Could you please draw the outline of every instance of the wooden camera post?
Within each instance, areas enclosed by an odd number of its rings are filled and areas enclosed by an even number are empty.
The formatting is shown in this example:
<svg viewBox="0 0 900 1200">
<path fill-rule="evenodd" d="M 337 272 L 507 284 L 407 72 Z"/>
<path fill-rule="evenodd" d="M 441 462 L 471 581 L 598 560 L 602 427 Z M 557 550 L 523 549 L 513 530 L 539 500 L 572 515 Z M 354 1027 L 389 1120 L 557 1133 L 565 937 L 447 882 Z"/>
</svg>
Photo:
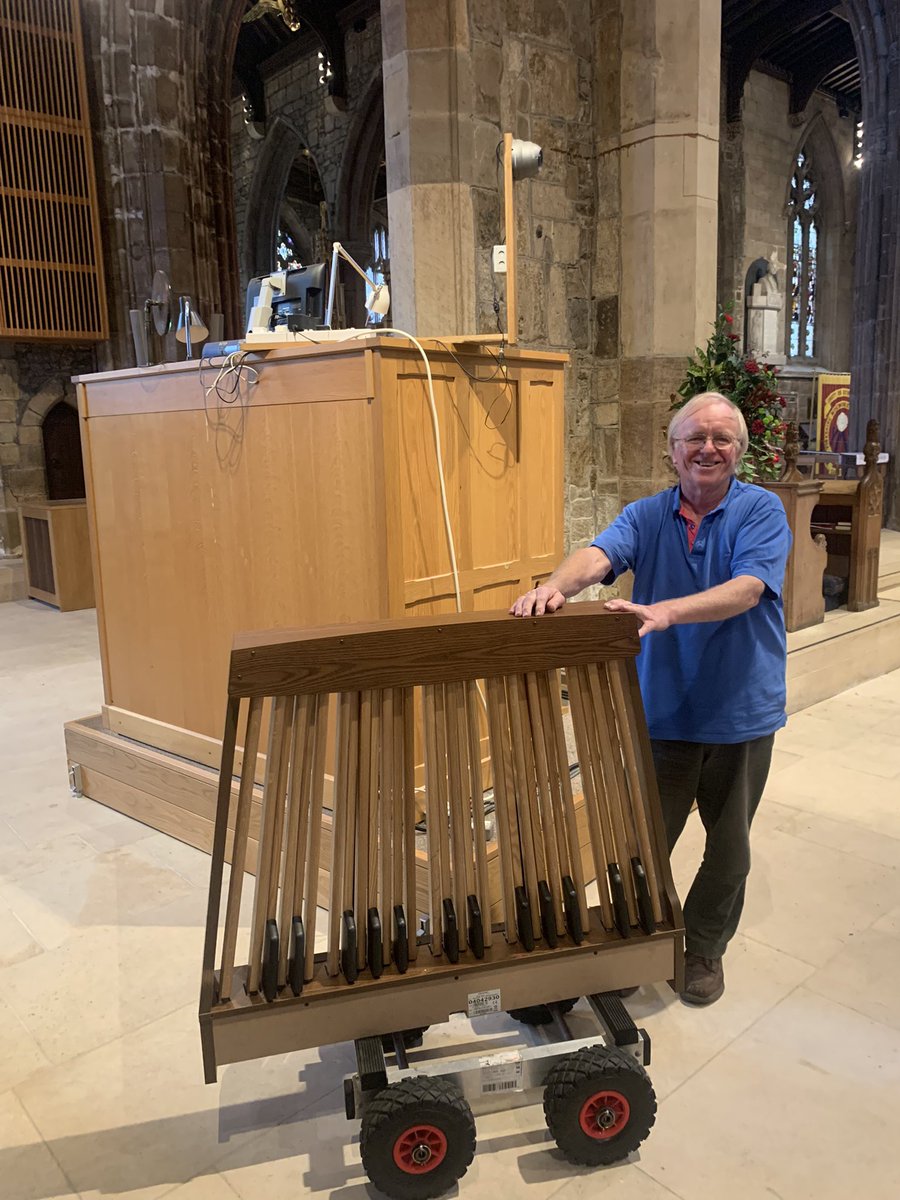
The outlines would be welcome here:
<svg viewBox="0 0 900 1200">
<path fill-rule="evenodd" d="M 512 133 L 505 132 L 503 138 L 504 221 L 505 225 L 507 282 L 506 293 L 507 321 L 507 334 L 506 339 L 509 345 L 516 345 L 518 332 L 517 317 L 517 247 L 514 187 L 512 164 Z"/>
</svg>

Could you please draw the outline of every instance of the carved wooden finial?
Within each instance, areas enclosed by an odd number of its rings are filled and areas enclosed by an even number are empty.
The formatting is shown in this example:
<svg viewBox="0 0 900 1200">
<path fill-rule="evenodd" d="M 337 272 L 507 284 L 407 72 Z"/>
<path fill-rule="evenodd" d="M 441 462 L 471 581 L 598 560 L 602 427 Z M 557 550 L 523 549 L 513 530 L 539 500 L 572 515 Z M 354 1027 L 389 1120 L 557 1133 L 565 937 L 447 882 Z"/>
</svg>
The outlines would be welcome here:
<svg viewBox="0 0 900 1200">
<path fill-rule="evenodd" d="M 793 482 L 802 478 L 801 474 L 797 466 L 799 451 L 799 442 L 798 429 L 795 422 L 787 421 L 783 450 L 784 464 L 781 476 L 781 482 Z"/>
<path fill-rule="evenodd" d="M 864 458 L 866 473 L 875 468 L 880 450 L 880 433 L 878 421 L 871 418 L 867 423 L 866 432 L 866 442 L 864 448 Z"/>
</svg>

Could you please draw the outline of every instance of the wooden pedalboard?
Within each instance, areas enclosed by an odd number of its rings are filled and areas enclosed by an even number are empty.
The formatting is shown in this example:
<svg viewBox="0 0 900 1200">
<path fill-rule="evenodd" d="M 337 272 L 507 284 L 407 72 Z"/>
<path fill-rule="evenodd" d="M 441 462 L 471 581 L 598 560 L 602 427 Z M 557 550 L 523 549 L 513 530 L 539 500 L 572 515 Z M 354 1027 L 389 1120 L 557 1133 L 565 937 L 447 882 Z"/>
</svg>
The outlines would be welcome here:
<svg viewBox="0 0 900 1200">
<path fill-rule="evenodd" d="M 672 884 L 648 739 L 633 660 L 639 648 L 635 618 L 606 612 L 601 604 L 576 604 L 551 617 L 523 620 L 483 613 L 238 636 L 232 650 L 212 863 L 200 1013 L 205 1072 L 211 1082 L 220 1064 L 441 1022 L 490 991 L 507 1010 L 666 979 L 680 985 L 683 968 L 681 912 Z M 568 692 L 590 854 L 586 870 L 569 769 L 571 751 L 563 716 L 563 677 Z M 484 742 L 498 832 L 493 865 L 486 860 Z M 424 747 L 425 855 L 419 842 L 414 762 Z M 259 748 L 267 744 L 261 794 L 257 780 Z M 598 903 L 590 903 L 585 879 L 596 879 Z M 327 876 L 328 903 L 321 905 L 322 872 Z M 255 854 L 255 881 L 244 874 Z"/>
</svg>

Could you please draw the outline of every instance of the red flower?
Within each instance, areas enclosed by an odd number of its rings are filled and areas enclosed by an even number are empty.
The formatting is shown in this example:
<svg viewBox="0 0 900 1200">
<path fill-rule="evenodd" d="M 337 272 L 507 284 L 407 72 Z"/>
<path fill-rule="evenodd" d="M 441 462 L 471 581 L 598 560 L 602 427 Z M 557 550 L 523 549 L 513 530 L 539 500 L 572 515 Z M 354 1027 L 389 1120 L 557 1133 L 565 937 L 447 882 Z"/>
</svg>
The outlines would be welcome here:
<svg viewBox="0 0 900 1200">
<path fill-rule="evenodd" d="M 773 457 L 773 461 L 776 463 L 780 463 L 780 455 L 776 452 Z"/>
<path fill-rule="evenodd" d="M 765 425 L 761 420 L 755 419 L 751 425 L 751 434 L 759 435 L 765 432 Z"/>
<path fill-rule="evenodd" d="M 759 364 L 754 360 L 747 360 L 744 364 L 745 370 L 751 374 L 756 374 L 760 371 Z"/>
<path fill-rule="evenodd" d="M 725 322 L 730 325 L 733 324 L 733 317 L 729 314 L 725 313 L 724 318 Z"/>
<path fill-rule="evenodd" d="M 737 342 L 740 340 L 740 336 L 736 334 L 731 333 L 727 335 L 729 339 L 733 342 Z"/>
<path fill-rule="evenodd" d="M 778 396 L 777 398 L 781 408 L 785 408 L 787 405 L 786 399 L 782 396 Z"/>
</svg>

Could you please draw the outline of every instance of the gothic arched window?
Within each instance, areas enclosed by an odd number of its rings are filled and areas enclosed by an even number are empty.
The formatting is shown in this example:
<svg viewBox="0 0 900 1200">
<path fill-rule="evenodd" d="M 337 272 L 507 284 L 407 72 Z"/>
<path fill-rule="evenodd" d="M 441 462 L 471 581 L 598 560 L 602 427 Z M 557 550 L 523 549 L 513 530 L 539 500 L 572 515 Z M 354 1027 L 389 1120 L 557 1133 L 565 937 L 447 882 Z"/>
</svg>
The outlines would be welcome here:
<svg viewBox="0 0 900 1200">
<path fill-rule="evenodd" d="M 302 147 L 298 151 L 290 168 L 278 213 L 273 251 L 273 260 L 277 270 L 325 259 L 326 241 L 322 228 L 322 207 L 325 201 L 325 194 L 316 164 L 308 148 Z"/>
<path fill-rule="evenodd" d="M 818 191 L 812 171 L 812 160 L 804 149 L 797 154 L 792 176 L 788 210 L 789 221 L 788 242 L 791 270 L 791 291 L 789 317 L 789 355 L 794 358 L 813 358 L 816 339 L 815 325 L 816 321 L 817 269 L 820 255 L 820 224 L 817 218 L 819 203 Z"/>
<path fill-rule="evenodd" d="M 372 260 L 365 272 L 374 284 L 389 283 L 390 267 L 387 202 L 386 165 L 382 155 L 374 183 L 369 215 L 370 241 Z M 382 324 L 386 317 L 370 312 L 368 319 L 369 324 Z"/>
<path fill-rule="evenodd" d="M 292 233 L 280 220 L 276 230 L 275 245 L 275 257 L 277 269 L 281 270 L 301 264 L 302 257 L 296 245 Z"/>
</svg>

